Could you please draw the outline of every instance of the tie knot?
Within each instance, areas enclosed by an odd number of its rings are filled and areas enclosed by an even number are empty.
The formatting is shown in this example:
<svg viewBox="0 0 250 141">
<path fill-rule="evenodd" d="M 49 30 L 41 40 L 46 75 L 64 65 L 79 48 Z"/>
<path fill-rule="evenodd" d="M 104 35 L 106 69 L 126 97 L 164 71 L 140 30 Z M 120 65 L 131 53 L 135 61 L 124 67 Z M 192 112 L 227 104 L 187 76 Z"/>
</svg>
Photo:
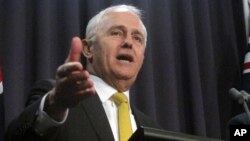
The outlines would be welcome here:
<svg viewBox="0 0 250 141">
<path fill-rule="evenodd" d="M 127 104 L 128 100 L 125 94 L 118 92 L 116 93 L 112 96 L 112 97 L 115 103 L 119 105 L 124 102 L 126 102 Z"/>
</svg>

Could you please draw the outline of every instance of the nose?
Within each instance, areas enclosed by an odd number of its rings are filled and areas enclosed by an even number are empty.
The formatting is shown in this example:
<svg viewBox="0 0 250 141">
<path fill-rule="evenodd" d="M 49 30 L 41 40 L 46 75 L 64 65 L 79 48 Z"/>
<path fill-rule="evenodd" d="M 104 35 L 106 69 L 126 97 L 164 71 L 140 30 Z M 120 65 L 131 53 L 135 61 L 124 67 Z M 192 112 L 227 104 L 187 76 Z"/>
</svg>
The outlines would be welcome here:
<svg viewBox="0 0 250 141">
<path fill-rule="evenodd" d="M 133 45 L 131 37 L 126 37 L 124 40 L 124 42 L 122 46 L 124 48 L 132 49 Z"/>
</svg>

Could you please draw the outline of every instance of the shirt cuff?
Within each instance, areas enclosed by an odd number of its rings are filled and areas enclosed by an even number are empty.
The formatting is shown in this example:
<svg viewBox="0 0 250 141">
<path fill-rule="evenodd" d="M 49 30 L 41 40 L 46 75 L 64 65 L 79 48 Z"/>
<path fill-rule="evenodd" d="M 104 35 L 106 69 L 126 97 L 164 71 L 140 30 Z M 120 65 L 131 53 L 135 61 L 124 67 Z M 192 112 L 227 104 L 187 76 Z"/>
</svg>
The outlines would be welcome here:
<svg viewBox="0 0 250 141">
<path fill-rule="evenodd" d="M 47 133 L 45 132 L 47 131 L 51 128 L 60 126 L 61 125 L 65 122 L 68 116 L 68 110 L 67 108 L 66 113 L 62 121 L 59 122 L 50 117 L 43 109 L 44 109 L 45 100 L 48 94 L 48 92 L 42 99 L 38 110 L 37 113 L 37 118 L 35 122 L 34 129 L 40 136 L 42 136 Z"/>
</svg>

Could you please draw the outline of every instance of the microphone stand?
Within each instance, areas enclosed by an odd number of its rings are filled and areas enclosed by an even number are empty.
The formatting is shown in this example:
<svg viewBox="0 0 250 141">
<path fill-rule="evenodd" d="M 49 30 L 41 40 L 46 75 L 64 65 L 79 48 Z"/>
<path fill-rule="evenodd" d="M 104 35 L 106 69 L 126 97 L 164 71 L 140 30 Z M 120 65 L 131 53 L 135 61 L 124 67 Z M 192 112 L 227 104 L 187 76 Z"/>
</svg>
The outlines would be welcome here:
<svg viewBox="0 0 250 141">
<path fill-rule="evenodd" d="M 244 99 L 243 105 L 246 113 L 248 117 L 248 122 L 250 125 L 250 112 L 246 101 Z"/>
</svg>

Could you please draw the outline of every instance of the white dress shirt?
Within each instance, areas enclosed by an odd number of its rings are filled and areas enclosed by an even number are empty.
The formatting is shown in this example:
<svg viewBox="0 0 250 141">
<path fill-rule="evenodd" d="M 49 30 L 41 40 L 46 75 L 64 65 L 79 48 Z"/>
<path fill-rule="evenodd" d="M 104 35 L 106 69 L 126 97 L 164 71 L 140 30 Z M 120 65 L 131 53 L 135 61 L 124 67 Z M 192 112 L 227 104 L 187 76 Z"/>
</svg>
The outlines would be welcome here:
<svg viewBox="0 0 250 141">
<path fill-rule="evenodd" d="M 115 141 L 119 141 L 118 121 L 118 109 L 116 105 L 112 99 L 112 95 L 116 93 L 118 91 L 112 87 L 98 77 L 93 75 L 90 75 L 90 80 L 92 80 L 93 81 L 96 92 L 100 98 L 101 101 L 105 111 L 107 117 L 109 121 L 110 126 L 112 130 Z M 63 120 L 64 121 L 58 122 L 49 117 L 46 112 L 43 111 L 43 110 L 45 99 L 47 95 L 45 95 L 42 100 L 38 111 L 38 117 L 35 126 L 35 131 L 41 135 L 45 133 L 47 129 L 53 126 L 58 126 L 66 121 L 68 114 L 68 109 L 66 115 Z M 132 127 L 133 132 L 135 132 L 137 128 L 136 122 L 131 110 L 130 111 L 130 116 Z M 123 92 L 128 98 L 129 101 L 129 91 L 124 91 L 126 92 Z"/>
</svg>

